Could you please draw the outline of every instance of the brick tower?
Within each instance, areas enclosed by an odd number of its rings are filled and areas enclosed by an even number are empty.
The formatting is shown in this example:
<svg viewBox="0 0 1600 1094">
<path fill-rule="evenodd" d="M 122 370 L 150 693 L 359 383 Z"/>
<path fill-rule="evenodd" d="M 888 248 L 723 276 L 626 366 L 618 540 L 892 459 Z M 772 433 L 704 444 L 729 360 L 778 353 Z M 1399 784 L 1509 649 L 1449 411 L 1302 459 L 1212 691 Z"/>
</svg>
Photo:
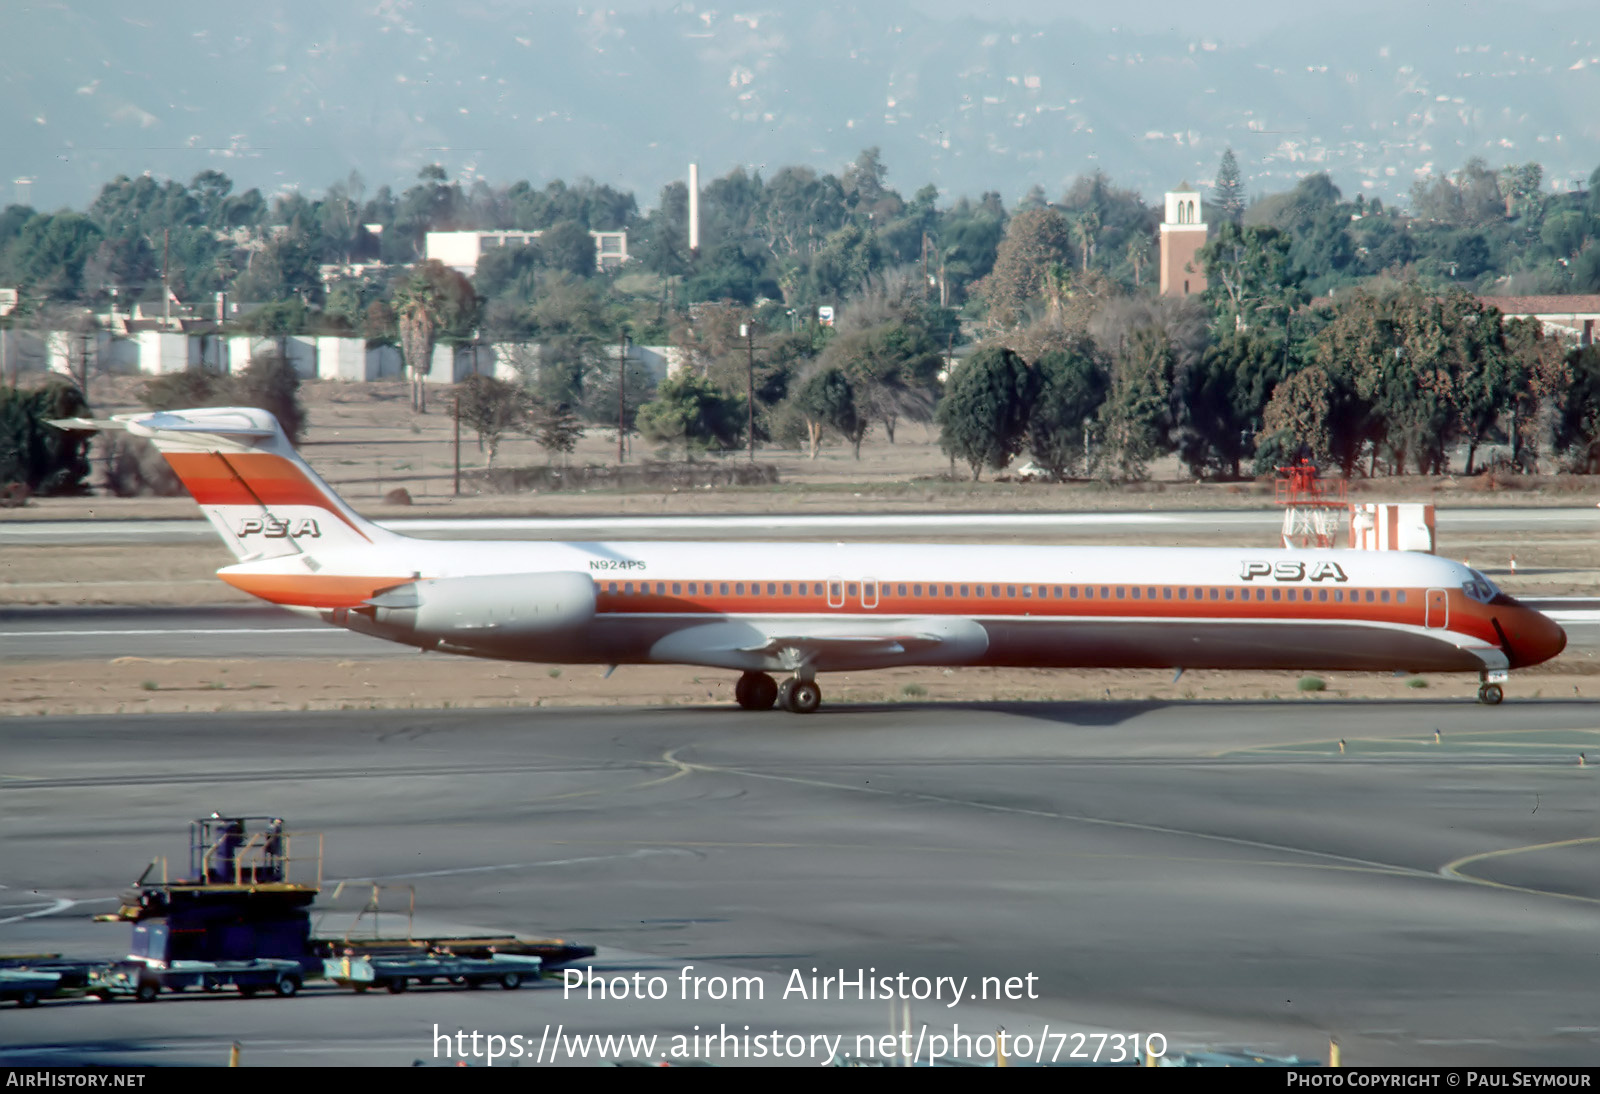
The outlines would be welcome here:
<svg viewBox="0 0 1600 1094">
<path fill-rule="evenodd" d="M 1207 227 L 1202 218 L 1201 196 L 1184 181 L 1178 190 L 1165 194 L 1165 217 L 1160 226 L 1160 291 L 1162 295 L 1183 296 L 1204 291 L 1207 286 L 1205 275 L 1197 257 L 1198 251 L 1207 242 Z"/>
</svg>

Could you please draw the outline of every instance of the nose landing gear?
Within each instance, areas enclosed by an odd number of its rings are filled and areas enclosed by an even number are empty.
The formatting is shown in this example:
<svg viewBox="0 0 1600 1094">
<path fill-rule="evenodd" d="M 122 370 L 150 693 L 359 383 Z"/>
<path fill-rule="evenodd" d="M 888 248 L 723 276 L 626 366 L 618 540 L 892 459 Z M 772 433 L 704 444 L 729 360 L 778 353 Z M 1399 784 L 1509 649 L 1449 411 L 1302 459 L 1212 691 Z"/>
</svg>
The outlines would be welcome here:
<svg viewBox="0 0 1600 1094">
<path fill-rule="evenodd" d="M 1500 684 L 1506 681 L 1509 673 L 1505 670 L 1492 670 L 1480 673 L 1480 686 L 1477 697 L 1478 701 L 1482 704 L 1492 706 L 1500 704 L 1503 699 L 1503 691 Z"/>
</svg>

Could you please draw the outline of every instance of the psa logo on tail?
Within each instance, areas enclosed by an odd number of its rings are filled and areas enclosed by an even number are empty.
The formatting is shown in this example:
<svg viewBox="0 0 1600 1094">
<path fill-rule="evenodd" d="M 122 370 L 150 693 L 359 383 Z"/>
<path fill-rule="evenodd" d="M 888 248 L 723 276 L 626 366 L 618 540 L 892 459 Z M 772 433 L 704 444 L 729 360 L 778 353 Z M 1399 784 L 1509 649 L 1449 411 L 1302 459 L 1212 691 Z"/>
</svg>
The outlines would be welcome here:
<svg viewBox="0 0 1600 1094">
<path fill-rule="evenodd" d="M 237 537 L 242 540 L 254 535 L 258 535 L 268 539 L 279 539 L 320 538 L 321 532 L 318 523 L 315 519 L 304 517 L 295 520 L 292 525 L 289 521 L 268 514 L 264 517 L 250 517 L 241 519 L 236 530 Z"/>
</svg>

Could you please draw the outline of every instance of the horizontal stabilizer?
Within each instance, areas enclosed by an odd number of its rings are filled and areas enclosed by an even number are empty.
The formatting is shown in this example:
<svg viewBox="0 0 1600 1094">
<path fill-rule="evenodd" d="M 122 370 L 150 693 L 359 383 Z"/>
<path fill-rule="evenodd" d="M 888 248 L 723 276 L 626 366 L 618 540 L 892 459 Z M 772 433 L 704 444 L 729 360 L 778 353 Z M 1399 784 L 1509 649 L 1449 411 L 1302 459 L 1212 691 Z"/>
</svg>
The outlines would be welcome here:
<svg viewBox="0 0 1600 1094">
<path fill-rule="evenodd" d="M 203 408 L 189 411 L 162 411 L 117 415 L 109 419 L 78 418 L 51 420 L 50 425 L 69 431 L 96 431 L 123 430 L 142 436 L 152 436 L 162 433 L 193 433 L 260 438 L 273 437 L 278 433 L 277 422 L 264 412 L 248 408 Z"/>
<path fill-rule="evenodd" d="M 113 419 L 70 418 L 47 420 L 46 424 L 64 431 L 75 432 L 92 432 L 122 430 L 126 428 L 126 423 Z"/>
</svg>

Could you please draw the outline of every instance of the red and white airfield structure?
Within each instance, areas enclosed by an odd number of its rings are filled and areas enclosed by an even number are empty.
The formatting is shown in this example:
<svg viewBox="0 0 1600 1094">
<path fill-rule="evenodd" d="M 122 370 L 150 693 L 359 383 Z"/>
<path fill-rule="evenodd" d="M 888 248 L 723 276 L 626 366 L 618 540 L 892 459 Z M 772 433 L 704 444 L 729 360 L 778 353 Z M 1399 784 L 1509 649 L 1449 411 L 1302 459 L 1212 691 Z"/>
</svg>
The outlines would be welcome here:
<svg viewBox="0 0 1600 1094">
<path fill-rule="evenodd" d="M 1566 633 L 1542 614 L 1519 604 L 1470 567 L 1419 552 L 1367 551 L 866 544 L 430 541 L 389 533 L 355 513 L 295 454 L 271 413 L 250 408 L 208 408 L 56 423 L 72 429 L 117 428 L 154 441 L 239 561 L 218 576 L 252 595 L 345 628 L 429 650 L 516 661 L 605 664 L 671 663 L 738 670 L 737 701 L 746 708 L 813 712 L 821 703 L 818 673 L 911 665 L 1106 668 L 1342 670 L 1478 673 L 1481 701 L 1498 704 L 1508 671 L 1546 661 L 1564 649 Z"/>
</svg>

